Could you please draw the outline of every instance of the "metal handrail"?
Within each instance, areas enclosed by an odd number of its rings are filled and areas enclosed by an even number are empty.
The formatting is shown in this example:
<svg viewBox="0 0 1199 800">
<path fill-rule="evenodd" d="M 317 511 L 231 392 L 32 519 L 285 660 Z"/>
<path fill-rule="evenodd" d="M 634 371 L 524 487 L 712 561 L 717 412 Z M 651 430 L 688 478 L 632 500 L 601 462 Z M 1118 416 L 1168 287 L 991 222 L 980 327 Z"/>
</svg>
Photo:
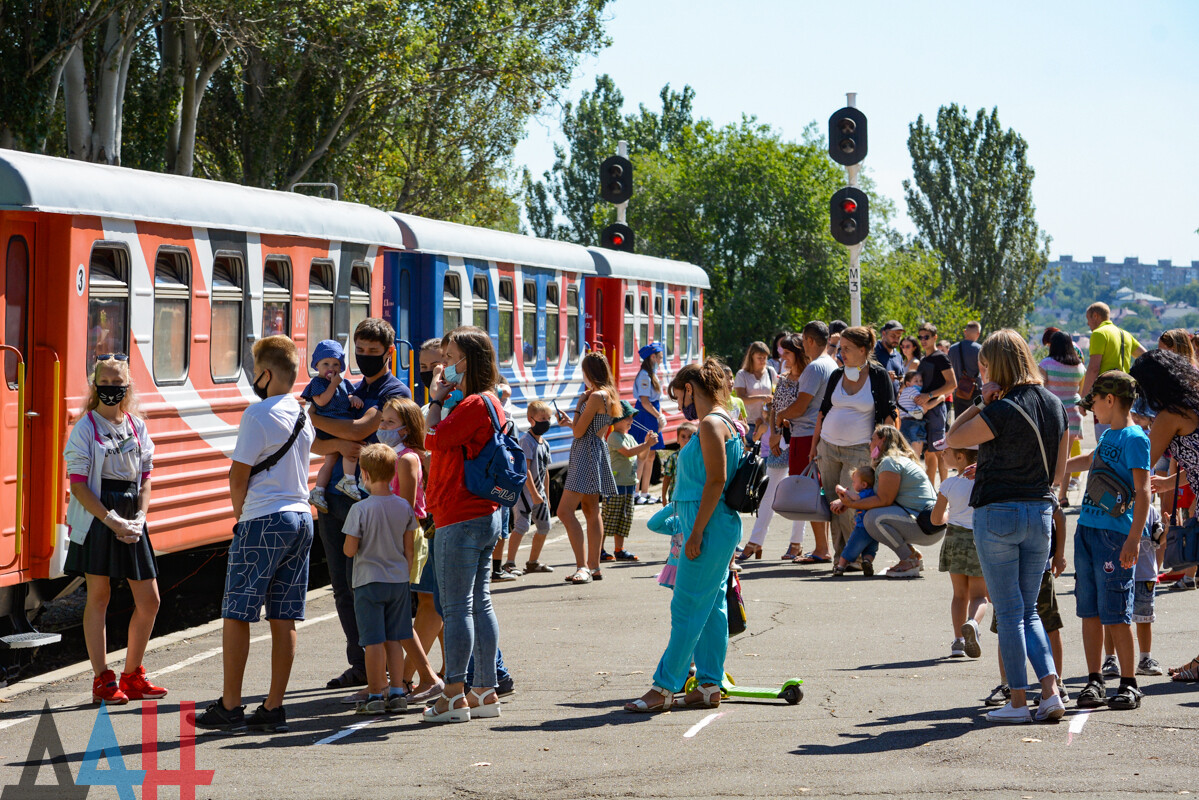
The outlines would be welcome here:
<svg viewBox="0 0 1199 800">
<path fill-rule="evenodd" d="M 50 527 L 50 548 L 46 554 L 37 554 L 35 560 L 46 560 L 52 558 L 57 548 L 58 523 L 62 500 L 60 493 L 61 478 L 63 473 L 62 461 L 64 452 L 60 442 L 61 430 L 61 362 L 57 353 L 53 348 L 46 345 L 37 345 L 34 349 L 44 349 L 53 356 L 52 381 L 51 446 L 52 450 L 53 468 L 51 479 L 51 491 L 49 497 L 49 512 L 47 516 Z"/>
<path fill-rule="evenodd" d="M 23 518 L 24 455 L 25 405 L 25 364 L 22 353 L 13 346 L 0 344 L 0 351 L 12 351 L 18 359 L 17 372 L 18 411 L 17 416 L 17 458 L 15 512 L 15 544 L 14 557 L 8 564 L 0 565 L 0 570 L 6 570 L 17 564 L 22 554 Z"/>
</svg>

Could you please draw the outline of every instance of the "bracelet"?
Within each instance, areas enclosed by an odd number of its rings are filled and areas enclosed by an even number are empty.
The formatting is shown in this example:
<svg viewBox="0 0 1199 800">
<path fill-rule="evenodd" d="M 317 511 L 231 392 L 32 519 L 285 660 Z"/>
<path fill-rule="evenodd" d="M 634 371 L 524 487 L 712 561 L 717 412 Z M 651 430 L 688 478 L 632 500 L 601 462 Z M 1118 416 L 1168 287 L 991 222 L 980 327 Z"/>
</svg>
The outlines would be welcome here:
<svg viewBox="0 0 1199 800">
<path fill-rule="evenodd" d="M 431 399 L 429 403 L 430 406 L 436 405 L 440 408 L 443 408 L 443 400 Z"/>
</svg>

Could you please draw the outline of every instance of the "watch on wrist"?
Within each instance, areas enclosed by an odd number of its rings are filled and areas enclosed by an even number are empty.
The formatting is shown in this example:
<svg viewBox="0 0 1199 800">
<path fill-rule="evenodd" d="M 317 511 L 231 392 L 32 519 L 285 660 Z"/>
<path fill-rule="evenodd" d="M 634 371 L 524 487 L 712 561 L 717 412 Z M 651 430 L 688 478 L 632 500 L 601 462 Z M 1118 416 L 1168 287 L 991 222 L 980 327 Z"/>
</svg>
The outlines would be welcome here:
<svg viewBox="0 0 1199 800">
<path fill-rule="evenodd" d="M 987 404 L 981 394 L 972 399 L 973 405 L 980 410 L 984 409 Z"/>
<path fill-rule="evenodd" d="M 443 400 L 435 399 L 431 399 L 429 403 L 430 406 L 436 405 L 440 408 L 443 408 Z"/>
</svg>

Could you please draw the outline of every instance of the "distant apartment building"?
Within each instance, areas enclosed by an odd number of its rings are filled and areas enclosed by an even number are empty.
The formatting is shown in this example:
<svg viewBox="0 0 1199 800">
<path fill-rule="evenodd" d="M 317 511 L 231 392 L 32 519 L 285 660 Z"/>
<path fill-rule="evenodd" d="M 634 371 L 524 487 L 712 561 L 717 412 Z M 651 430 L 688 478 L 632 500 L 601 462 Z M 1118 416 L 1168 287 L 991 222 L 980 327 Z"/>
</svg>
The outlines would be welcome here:
<svg viewBox="0 0 1199 800">
<path fill-rule="evenodd" d="M 1092 274 L 1100 284 L 1109 286 L 1113 291 L 1126 286 L 1137 292 L 1145 292 L 1152 288 L 1163 292 L 1186 285 L 1199 279 L 1199 260 L 1191 261 L 1189 265 L 1176 265 L 1170 260 L 1160 260 L 1155 263 L 1143 263 L 1136 257 L 1129 257 L 1120 262 L 1111 262 L 1102 256 L 1094 256 L 1090 261 L 1076 260 L 1070 255 L 1061 255 L 1058 260 L 1049 262 L 1049 269 L 1059 268 L 1062 282 L 1079 280 L 1083 274 Z"/>
</svg>

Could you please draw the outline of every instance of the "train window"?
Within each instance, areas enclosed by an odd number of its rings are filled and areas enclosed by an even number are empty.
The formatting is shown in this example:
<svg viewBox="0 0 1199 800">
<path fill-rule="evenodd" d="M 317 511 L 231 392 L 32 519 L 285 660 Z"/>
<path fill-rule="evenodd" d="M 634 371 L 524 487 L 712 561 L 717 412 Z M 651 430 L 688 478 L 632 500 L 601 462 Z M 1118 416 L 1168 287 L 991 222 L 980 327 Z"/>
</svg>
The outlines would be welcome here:
<svg viewBox="0 0 1199 800">
<path fill-rule="evenodd" d="M 189 252 L 183 249 L 161 248 L 156 257 L 154 270 L 153 369 L 155 383 L 162 384 L 182 381 L 187 375 L 189 358 L 190 284 L 191 269 Z"/>
<path fill-rule="evenodd" d="M 89 376 L 94 366 L 97 355 L 109 353 L 128 353 L 129 335 L 129 257 L 125 246 L 99 243 L 93 247 L 90 259 L 88 297 L 88 348 L 87 367 Z"/>
<path fill-rule="evenodd" d="M 667 358 L 673 358 L 676 352 L 675 337 L 676 318 L 675 316 L 676 308 L 675 299 L 671 297 L 667 299 L 667 311 L 665 323 L 665 333 L 666 339 L 665 346 Z"/>
<path fill-rule="evenodd" d="M 444 277 L 443 290 L 443 333 L 447 333 L 461 325 L 461 293 L 459 275 L 448 273 Z"/>
<path fill-rule="evenodd" d="M 649 297 L 643 294 L 640 299 L 640 333 L 639 346 L 644 346 L 650 343 L 649 334 Z"/>
<path fill-rule="evenodd" d="M 655 320 L 659 319 L 662 315 L 662 300 L 661 296 L 655 296 L 653 302 L 654 310 L 654 314 Z"/>
<path fill-rule="evenodd" d="M 635 330 L 634 306 L 635 301 L 632 293 L 628 293 L 625 298 L 624 309 L 624 315 L 623 336 L 624 340 L 623 349 L 623 357 L 626 362 L 631 361 L 636 348 L 634 340 Z"/>
<path fill-rule="evenodd" d="M 243 274 L 242 261 L 239 255 L 219 254 L 214 257 L 211 300 L 212 318 L 210 337 L 210 364 L 213 381 L 235 380 L 240 376 L 243 348 Z"/>
<path fill-rule="evenodd" d="M 577 287 L 568 287 L 567 292 L 567 337 L 568 359 L 569 363 L 577 363 L 579 359 L 579 299 Z"/>
<path fill-rule="evenodd" d="M 473 320 L 474 325 L 490 332 L 488 278 L 481 275 L 475 277 L 472 282 Z"/>
<path fill-rule="evenodd" d="M 281 335 L 290 335 L 291 275 L 291 261 L 285 256 L 268 256 L 265 263 L 262 329 L 262 336 Z"/>
<path fill-rule="evenodd" d="M 349 329 L 351 333 L 356 330 L 358 324 L 370 316 L 371 273 L 369 265 L 364 262 L 359 262 L 352 266 L 349 314 Z M 353 344 L 348 341 L 346 345 L 348 366 L 354 374 L 359 374 Z"/>
<path fill-rule="evenodd" d="M 547 286 L 546 307 L 546 359 L 548 364 L 558 364 L 560 357 L 560 345 L 559 288 L 557 284 L 551 284 Z"/>
<path fill-rule="evenodd" d="M 690 329 L 688 315 L 689 303 L 688 298 L 685 297 L 680 300 L 680 308 L 679 331 L 680 335 L 679 350 L 682 360 L 687 361 L 690 356 Z"/>
<path fill-rule="evenodd" d="M 410 310 L 411 306 L 410 289 L 410 272 L 406 269 L 401 269 L 399 275 L 399 287 L 398 291 L 399 301 L 397 305 L 398 323 L 397 336 L 398 340 L 410 341 Z"/>
<path fill-rule="evenodd" d="M 319 342 L 334 338 L 334 266 L 331 261 L 313 260 L 310 268 L 307 343 L 309 353 Z M 309 365 L 305 365 L 311 374 L 315 374 Z"/>
<path fill-rule="evenodd" d="M 535 364 L 538 360 L 537 351 L 537 291 L 535 281 L 525 281 L 523 291 L 522 316 L 522 352 L 525 363 L 529 365 Z"/>
<path fill-rule="evenodd" d="M 509 278 L 502 278 L 499 283 L 498 300 L 498 325 L 497 350 L 500 363 L 505 364 L 512 362 L 514 351 L 515 320 L 514 311 L 514 291 L 513 280 Z"/>
<path fill-rule="evenodd" d="M 690 325 L 692 333 L 690 346 L 694 348 L 694 354 L 697 358 L 702 356 L 702 345 L 698 339 L 700 322 L 699 317 L 699 305 L 696 301 L 691 304 L 692 316 L 690 320 Z"/>
<path fill-rule="evenodd" d="M 27 358 L 26 310 L 28 303 L 29 247 L 24 237 L 14 236 L 9 241 L 6 257 L 5 316 L 5 342 L 15 347 Z M 17 389 L 18 360 L 15 354 L 6 351 L 4 356 L 6 381 L 10 389 Z"/>
</svg>

